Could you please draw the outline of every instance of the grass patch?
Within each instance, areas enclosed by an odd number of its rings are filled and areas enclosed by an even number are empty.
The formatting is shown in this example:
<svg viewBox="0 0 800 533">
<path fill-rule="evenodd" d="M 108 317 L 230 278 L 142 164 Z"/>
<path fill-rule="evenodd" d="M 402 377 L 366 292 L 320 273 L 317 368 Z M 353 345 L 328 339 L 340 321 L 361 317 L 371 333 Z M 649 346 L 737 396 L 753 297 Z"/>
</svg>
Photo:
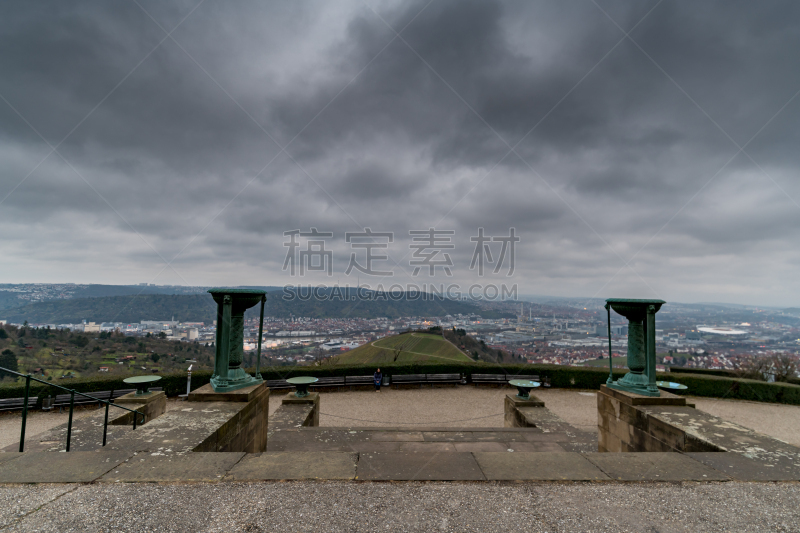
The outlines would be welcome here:
<svg viewBox="0 0 800 533">
<path fill-rule="evenodd" d="M 332 358 L 332 364 L 341 365 L 385 365 L 389 363 L 396 363 L 400 364 L 430 362 L 468 362 L 472 360 L 451 344 L 438 335 L 425 333 L 409 333 L 380 339 Z"/>
</svg>

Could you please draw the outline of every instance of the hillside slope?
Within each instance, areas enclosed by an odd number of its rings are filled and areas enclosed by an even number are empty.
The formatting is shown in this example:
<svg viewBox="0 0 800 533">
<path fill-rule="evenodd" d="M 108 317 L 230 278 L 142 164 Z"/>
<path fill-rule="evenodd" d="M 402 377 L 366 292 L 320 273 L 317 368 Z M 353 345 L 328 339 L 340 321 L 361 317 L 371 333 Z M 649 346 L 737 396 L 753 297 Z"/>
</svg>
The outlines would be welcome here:
<svg viewBox="0 0 800 533">
<path fill-rule="evenodd" d="M 167 320 L 172 317 L 180 321 L 210 321 L 216 319 L 216 305 L 209 294 L 172 295 L 142 294 L 137 296 L 116 296 L 92 298 L 79 298 L 45 301 L 0 311 L 0 318 L 12 323 L 48 323 L 53 324 L 78 323 L 82 320 L 98 322 L 138 322 L 142 320 Z M 315 318 L 340 318 L 347 317 L 360 318 L 417 316 L 427 317 L 462 314 L 479 314 L 485 318 L 495 318 L 503 316 L 495 312 L 482 310 L 473 304 L 456 300 L 386 299 L 376 298 L 372 292 L 360 300 L 354 290 L 341 299 L 299 299 L 286 300 L 282 291 L 269 292 L 265 313 L 269 316 L 284 318 L 299 316 Z M 259 310 L 257 305 L 249 311 L 247 316 L 257 316 Z"/>
<path fill-rule="evenodd" d="M 331 358 L 328 364 L 366 364 L 378 366 L 391 362 L 406 363 L 431 361 L 444 362 L 442 361 L 464 362 L 472 360 L 439 335 L 415 332 L 417 333 L 407 333 L 381 339 Z"/>
</svg>

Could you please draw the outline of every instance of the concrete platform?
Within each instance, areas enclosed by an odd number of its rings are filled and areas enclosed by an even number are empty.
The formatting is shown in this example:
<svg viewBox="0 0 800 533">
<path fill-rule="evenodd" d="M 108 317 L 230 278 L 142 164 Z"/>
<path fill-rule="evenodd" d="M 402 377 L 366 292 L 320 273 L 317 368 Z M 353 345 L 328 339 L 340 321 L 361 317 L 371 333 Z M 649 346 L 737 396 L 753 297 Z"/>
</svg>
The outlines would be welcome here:
<svg viewBox="0 0 800 533">
<path fill-rule="evenodd" d="M 380 453 L 361 453 L 359 459 L 357 473 L 357 480 L 419 480 L 466 481 L 482 481 L 486 479 L 472 453 L 452 452 L 448 453 L 412 452 L 392 452 Z"/>
<path fill-rule="evenodd" d="M 487 480 L 528 481 L 588 481 L 611 480 L 606 474 L 580 454 L 576 453 L 506 453 L 474 453 L 476 460 Z"/>
<path fill-rule="evenodd" d="M 464 443 L 411 441 L 374 443 L 398 446 L 382 452 L 272 452 L 249 454 L 238 452 L 195 452 L 184 454 L 135 454 L 123 451 L 77 452 L 62 453 L 48 452 L 0 453 L 0 483 L 181 482 L 300 480 L 461 481 L 666 481 L 670 482 L 701 481 L 800 481 L 800 474 L 727 452 L 687 454 L 672 453 L 603 453 L 496 451 L 495 443 L 465 443 L 472 446 L 483 444 L 490 451 L 459 452 L 456 447 Z"/>
<path fill-rule="evenodd" d="M 683 454 L 671 452 L 631 453 L 597 453 L 586 453 L 584 456 L 612 479 L 622 481 L 730 481 L 730 477 Z"/>
<path fill-rule="evenodd" d="M 94 481 L 133 455 L 132 453 L 120 451 L 104 451 L 102 452 L 75 452 L 63 453 L 41 452 L 26 452 L 14 459 L 0 464 L 0 483 L 86 483 Z"/>
<path fill-rule="evenodd" d="M 790 462 L 784 462 L 778 464 L 753 460 L 743 455 L 729 452 L 698 452 L 696 453 L 687 453 L 686 455 L 701 463 L 727 475 L 736 480 L 743 481 L 800 481 L 800 465 L 796 465 Z"/>
<path fill-rule="evenodd" d="M 0 453 L 0 464 L 1 464 L 8 461 L 16 459 L 23 456 L 25 454 L 18 452 L 6 452 L 4 453 Z"/>
<path fill-rule="evenodd" d="M 358 455 L 353 453 L 325 452 L 307 452 L 303 453 L 293 452 L 268 452 L 259 454 L 250 454 L 232 468 L 225 480 L 234 481 L 296 480 L 322 479 L 333 480 L 355 480 Z"/>
<path fill-rule="evenodd" d="M 405 428 L 365 428 L 361 427 L 345 428 L 293 428 L 271 431 L 267 451 L 302 451 L 379 452 L 498 452 L 510 450 L 522 452 L 592 452 L 597 450 L 597 440 L 595 435 L 572 428 L 559 419 L 544 427 L 488 428 L 472 428 L 465 430 L 446 428 L 434 428 L 416 431 Z"/>
<path fill-rule="evenodd" d="M 245 452 L 199 452 L 182 455 L 136 455 L 119 464 L 98 480 L 100 482 L 213 482 L 219 481 L 245 456 Z"/>
</svg>

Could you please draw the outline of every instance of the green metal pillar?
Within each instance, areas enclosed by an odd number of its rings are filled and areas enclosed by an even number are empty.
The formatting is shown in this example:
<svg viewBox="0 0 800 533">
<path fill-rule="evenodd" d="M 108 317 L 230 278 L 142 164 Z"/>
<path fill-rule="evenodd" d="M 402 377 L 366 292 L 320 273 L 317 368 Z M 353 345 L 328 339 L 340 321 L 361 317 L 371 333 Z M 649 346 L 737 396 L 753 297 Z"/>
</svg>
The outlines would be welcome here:
<svg viewBox="0 0 800 533">
<path fill-rule="evenodd" d="M 606 308 L 607 312 L 607 328 L 608 332 L 609 362 L 609 375 L 606 384 L 611 384 L 613 381 L 613 356 L 611 335 L 610 314 L 610 304 L 606 303 L 604 307 Z"/>
<path fill-rule="evenodd" d="M 629 371 L 624 377 L 607 384 L 611 388 L 648 396 L 659 397 L 660 393 L 655 384 L 656 379 L 655 364 L 656 359 L 655 348 L 655 314 L 665 302 L 661 300 L 621 299 L 608 299 L 607 303 L 614 311 L 628 319 L 628 331 L 627 364 Z"/>
<path fill-rule="evenodd" d="M 217 341 L 215 361 L 215 370 L 210 382 L 215 392 L 228 392 L 264 382 L 260 375 L 254 376 L 248 375 L 242 367 L 243 357 L 243 345 L 244 315 L 245 311 L 265 299 L 266 292 L 262 290 L 214 288 L 208 291 L 218 304 L 217 321 Z"/>
<path fill-rule="evenodd" d="M 259 324 L 258 343 L 257 354 L 255 372 L 255 378 L 262 379 L 260 372 L 260 361 L 262 345 L 263 325 L 265 304 L 267 299 L 265 294 L 261 299 L 260 316 Z"/>
</svg>

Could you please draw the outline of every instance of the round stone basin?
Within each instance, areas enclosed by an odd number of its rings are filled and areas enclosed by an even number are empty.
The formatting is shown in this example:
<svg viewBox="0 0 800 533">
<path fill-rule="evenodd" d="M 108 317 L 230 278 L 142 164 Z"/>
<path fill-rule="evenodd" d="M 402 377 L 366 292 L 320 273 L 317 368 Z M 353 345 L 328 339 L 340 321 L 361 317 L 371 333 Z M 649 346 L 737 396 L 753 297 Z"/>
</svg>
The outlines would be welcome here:
<svg viewBox="0 0 800 533">
<path fill-rule="evenodd" d="M 655 385 L 659 388 L 671 390 L 686 390 L 689 388 L 682 384 L 673 382 L 663 381 L 657 381 Z"/>
<path fill-rule="evenodd" d="M 528 380 L 510 380 L 509 384 L 518 388 L 517 398 L 524 400 L 530 400 L 530 390 L 537 387 L 541 385 L 539 382 Z"/>
<path fill-rule="evenodd" d="M 298 397 L 303 397 L 308 396 L 308 385 L 318 382 L 318 378 L 309 376 L 301 376 L 287 379 L 286 381 L 296 387 L 295 395 Z"/>
<path fill-rule="evenodd" d="M 134 385 L 136 388 L 136 395 L 148 394 L 147 389 L 149 385 L 161 379 L 161 376 L 150 375 L 148 376 L 137 376 L 126 378 L 123 381 L 124 383 Z"/>
</svg>

